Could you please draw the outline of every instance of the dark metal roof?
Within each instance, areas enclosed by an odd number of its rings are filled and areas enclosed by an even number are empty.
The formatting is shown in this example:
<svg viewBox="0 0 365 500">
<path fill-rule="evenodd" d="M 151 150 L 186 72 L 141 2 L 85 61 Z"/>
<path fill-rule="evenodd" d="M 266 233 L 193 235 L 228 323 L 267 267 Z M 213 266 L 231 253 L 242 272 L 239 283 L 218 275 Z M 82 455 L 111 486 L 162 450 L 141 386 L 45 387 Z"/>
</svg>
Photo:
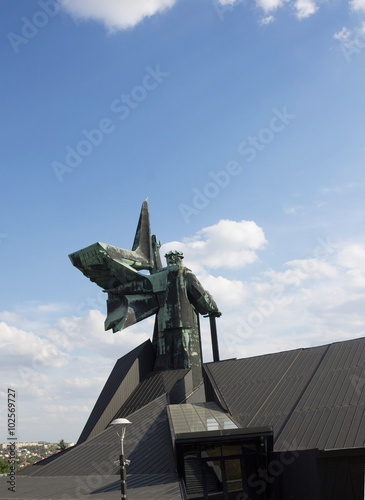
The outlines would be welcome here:
<svg viewBox="0 0 365 500">
<path fill-rule="evenodd" d="M 168 398 L 164 395 L 127 417 L 132 423 L 128 428 L 125 439 L 125 455 L 131 460 L 131 464 L 128 468 L 128 473 L 149 474 L 174 474 L 175 470 L 171 436 L 169 426 L 166 407 Z M 33 466 L 24 469 L 21 474 L 32 476 L 62 476 L 107 475 L 118 474 L 119 468 L 118 464 L 113 462 L 119 459 L 120 449 L 120 443 L 114 427 L 110 427 L 93 438 L 72 448 L 68 453 L 61 454 L 53 461 L 44 465 Z"/>
<path fill-rule="evenodd" d="M 204 365 L 207 395 L 231 415 L 234 421 L 247 431 L 258 429 L 269 432 L 273 427 L 276 451 L 314 449 L 324 450 L 365 449 L 365 338 L 343 342 L 250 358 L 209 363 Z M 118 464 L 114 463 L 119 457 L 120 445 L 114 428 L 110 427 L 97 433 L 99 419 L 101 427 L 108 424 L 115 415 L 123 415 L 132 422 L 127 431 L 125 443 L 126 456 L 132 461 L 128 471 L 129 498 L 144 498 L 164 500 L 185 498 L 175 471 L 172 440 L 167 407 L 171 396 L 177 397 L 175 402 L 193 400 L 201 396 L 201 387 L 193 394 L 190 370 L 144 373 L 139 363 L 151 363 L 151 343 L 148 341 L 118 361 L 88 421 L 89 439 L 18 473 L 18 493 L 10 498 L 55 498 L 76 498 L 115 498 L 119 498 Z M 200 410 L 218 408 L 214 403 L 178 405 L 177 410 L 182 414 L 190 407 Z M 204 436 L 216 433 L 242 433 L 242 429 L 226 429 L 214 430 L 202 430 Z M 7 498 L 6 478 L 0 478 L 0 498 Z M 190 428 L 175 437 L 191 439 L 195 434 Z M 74 492 L 84 484 L 80 497 Z M 224 411 L 217 411 L 225 417 Z"/>
<path fill-rule="evenodd" d="M 114 416 L 125 402 L 146 374 L 153 369 L 155 353 L 151 341 L 148 340 L 117 361 L 101 393 L 80 436 L 77 444 L 79 444 L 103 431 L 112 420 Z"/>
<path fill-rule="evenodd" d="M 0 477 L 0 499 L 5 500 L 53 500 L 60 499 L 64 500 L 85 499 L 91 499 L 120 500 L 121 496 L 120 487 L 120 481 L 114 476 L 107 475 L 91 476 L 50 476 L 28 477 L 17 477 L 15 493 L 8 491 L 7 477 Z M 128 499 L 133 500 L 143 499 L 154 500 L 180 500 L 184 498 L 181 485 L 176 476 L 166 475 L 145 475 L 134 474 L 127 476 L 127 487 Z"/>
<path fill-rule="evenodd" d="M 170 395 L 170 401 L 174 397 L 173 390 L 176 384 L 178 384 L 187 374 L 190 370 L 168 370 L 170 371 L 158 372 L 151 372 L 146 377 L 137 387 L 115 415 L 113 418 L 125 417 L 164 394 L 172 392 Z M 184 392 L 179 403 L 185 396 Z"/>
<path fill-rule="evenodd" d="M 365 440 L 365 354 L 365 338 L 361 338 L 307 349 L 302 349 L 244 359 L 205 364 L 206 380 L 216 394 L 217 401 L 233 415 L 242 427 L 274 426 L 275 450 L 296 449 L 337 449 L 364 446 Z"/>
<path fill-rule="evenodd" d="M 203 382 L 202 382 L 200 386 L 199 386 L 191 392 L 188 395 L 185 401 L 187 403 L 197 403 L 204 402 L 206 401 L 205 386 Z"/>
</svg>

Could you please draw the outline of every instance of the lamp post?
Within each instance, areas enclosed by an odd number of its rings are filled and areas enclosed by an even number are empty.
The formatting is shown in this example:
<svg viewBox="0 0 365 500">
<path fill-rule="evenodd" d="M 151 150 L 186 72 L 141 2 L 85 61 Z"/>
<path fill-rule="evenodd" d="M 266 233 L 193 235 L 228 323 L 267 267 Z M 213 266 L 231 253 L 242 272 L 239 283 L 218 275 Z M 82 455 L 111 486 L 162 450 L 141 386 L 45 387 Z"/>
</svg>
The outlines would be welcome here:
<svg viewBox="0 0 365 500">
<path fill-rule="evenodd" d="M 121 489 L 121 496 L 122 500 L 126 500 L 127 498 L 126 470 L 126 466 L 131 462 L 124 459 L 124 439 L 127 425 L 131 424 L 131 422 L 124 418 L 117 418 L 111 422 L 111 425 L 121 425 L 121 434 L 117 433 L 120 439 L 121 446 L 120 463 L 120 467 Z"/>
</svg>

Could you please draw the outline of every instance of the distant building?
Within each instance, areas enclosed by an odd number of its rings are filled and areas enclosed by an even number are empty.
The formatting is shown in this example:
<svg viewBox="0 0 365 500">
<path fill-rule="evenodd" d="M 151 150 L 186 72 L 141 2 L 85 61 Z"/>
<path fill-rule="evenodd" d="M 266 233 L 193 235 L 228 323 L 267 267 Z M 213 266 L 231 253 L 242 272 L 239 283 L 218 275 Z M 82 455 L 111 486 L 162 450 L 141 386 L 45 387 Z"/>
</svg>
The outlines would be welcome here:
<svg viewBox="0 0 365 500">
<path fill-rule="evenodd" d="M 75 498 L 120 499 L 119 467 L 115 462 L 119 456 L 119 442 L 114 429 L 108 425 L 114 418 L 126 417 L 132 422 L 126 433 L 126 455 L 131 461 L 128 470 L 128 499 L 263 500 L 359 500 L 364 498 L 365 444 L 365 337 L 327 345 L 235 360 L 234 359 L 203 364 L 203 383 L 193 391 L 192 372 L 188 369 L 153 372 L 155 354 L 151 342 L 147 341 L 117 361 L 75 446 L 24 469 L 17 475 L 17 498 L 37 498 L 40 491 L 45 498 Z M 3 478 L 0 482 L 1 499 L 11 498 Z"/>
<path fill-rule="evenodd" d="M 47 448 L 48 446 L 43 443 L 37 442 L 15 442 L 15 446 L 17 449 L 22 448 L 26 448 L 32 446 L 41 446 Z M 4 442 L 6 443 L 1 443 L 0 445 L 2 449 L 7 449 L 9 444 L 9 442 Z"/>
<path fill-rule="evenodd" d="M 19 466 L 20 467 L 25 467 L 31 464 L 29 463 L 31 462 L 28 462 L 24 461 L 20 463 Z"/>
</svg>

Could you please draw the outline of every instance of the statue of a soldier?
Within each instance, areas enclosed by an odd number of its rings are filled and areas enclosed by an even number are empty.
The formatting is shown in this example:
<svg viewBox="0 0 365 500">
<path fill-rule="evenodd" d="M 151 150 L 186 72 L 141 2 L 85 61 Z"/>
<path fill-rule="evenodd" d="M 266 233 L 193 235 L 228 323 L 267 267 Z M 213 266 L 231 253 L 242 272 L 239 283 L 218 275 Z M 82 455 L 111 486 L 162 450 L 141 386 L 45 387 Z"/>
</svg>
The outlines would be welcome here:
<svg viewBox="0 0 365 500">
<path fill-rule="evenodd" d="M 156 350 L 156 357 L 155 370 L 186 368 L 192 368 L 194 373 L 194 368 L 201 369 L 201 346 L 198 313 L 220 315 L 216 304 L 209 292 L 205 291 L 193 273 L 187 268 L 182 265 L 183 254 L 178 251 L 171 251 L 166 254 L 167 267 L 157 272 L 164 276 L 166 287 L 160 296 L 160 305 L 157 315 L 157 331 L 154 336 L 154 343 Z"/>
<path fill-rule="evenodd" d="M 164 370 L 190 368 L 193 374 L 193 383 L 195 387 L 200 383 L 202 377 L 201 372 L 202 356 L 198 314 L 208 315 L 212 318 L 221 314 L 211 295 L 205 290 L 191 271 L 182 264 L 183 254 L 177 250 L 166 253 L 167 267 L 162 268 L 159 253 L 160 244 L 156 240 L 155 236 L 151 237 L 148 206 L 146 199 L 143 204 L 132 251 L 122 249 L 101 243 L 97 243 L 70 255 L 73 264 L 108 293 L 107 307 L 106 330 L 111 329 L 115 332 L 123 329 L 154 314 L 156 318 L 153 342 L 156 352 L 155 370 Z M 151 275 L 141 274 L 139 270 L 148 270 Z"/>
</svg>

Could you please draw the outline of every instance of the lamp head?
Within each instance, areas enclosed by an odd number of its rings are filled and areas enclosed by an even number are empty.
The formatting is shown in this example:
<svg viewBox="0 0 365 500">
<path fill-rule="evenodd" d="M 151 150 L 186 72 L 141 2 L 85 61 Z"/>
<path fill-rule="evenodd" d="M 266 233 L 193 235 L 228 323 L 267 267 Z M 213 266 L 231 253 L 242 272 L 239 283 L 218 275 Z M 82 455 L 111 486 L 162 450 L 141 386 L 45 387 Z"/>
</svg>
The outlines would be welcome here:
<svg viewBox="0 0 365 500">
<path fill-rule="evenodd" d="M 125 418 L 118 418 L 114 420 L 113 420 L 110 425 L 121 425 L 125 426 L 132 423 L 127 419 Z"/>
<path fill-rule="evenodd" d="M 110 425 L 117 426 L 117 425 L 121 425 L 121 433 L 120 435 L 116 429 L 116 431 L 121 440 L 122 450 L 123 450 L 123 440 L 125 435 L 126 429 L 127 426 L 132 423 L 127 419 L 125 418 L 118 418 L 114 420 L 113 420 Z M 122 452 L 123 455 L 123 451 Z"/>
</svg>

